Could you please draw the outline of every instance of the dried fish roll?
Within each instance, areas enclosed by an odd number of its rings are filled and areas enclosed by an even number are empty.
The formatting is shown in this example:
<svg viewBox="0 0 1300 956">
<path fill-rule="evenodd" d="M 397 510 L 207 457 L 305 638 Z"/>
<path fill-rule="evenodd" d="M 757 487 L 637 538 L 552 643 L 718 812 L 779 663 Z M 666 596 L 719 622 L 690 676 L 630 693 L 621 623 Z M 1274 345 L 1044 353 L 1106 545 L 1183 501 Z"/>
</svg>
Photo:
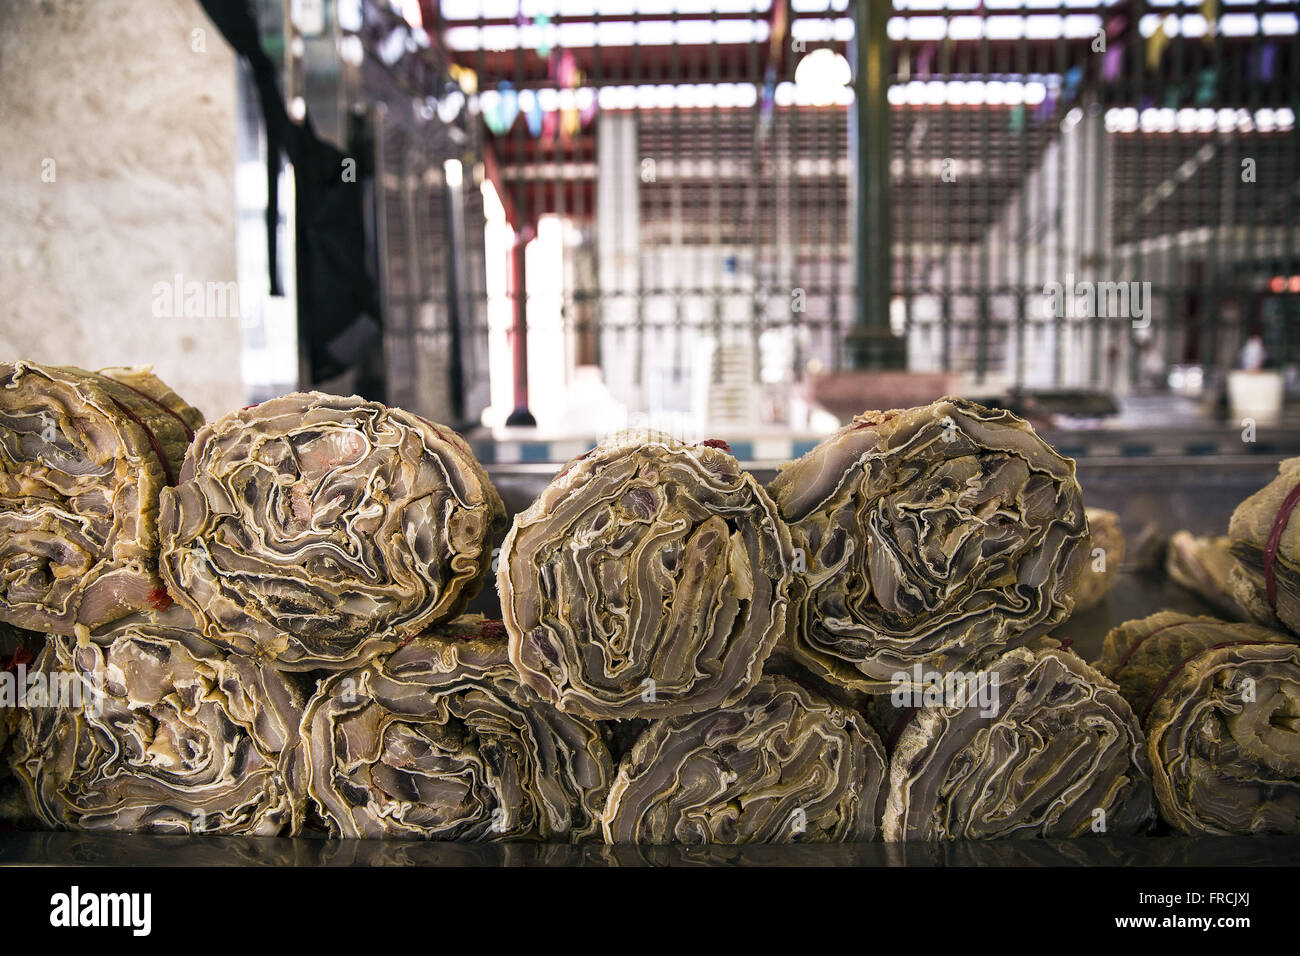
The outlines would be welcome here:
<svg viewBox="0 0 1300 956">
<path fill-rule="evenodd" d="M 1270 627 L 1287 629 L 1300 635 L 1300 518 L 1295 511 L 1300 499 L 1300 456 L 1281 462 L 1277 477 L 1264 488 L 1241 503 L 1233 513 L 1229 527 L 1232 553 L 1238 563 L 1232 575 L 1233 596 L 1255 620 Z"/>
<path fill-rule="evenodd" d="M 161 497 L 162 569 L 171 596 L 191 610 L 205 635 L 224 649 L 290 670 L 341 669 L 357 665 L 459 612 L 480 587 L 491 560 L 492 539 L 504 526 L 503 503 L 464 440 L 449 430 L 404 411 L 359 399 L 301 392 L 229 414 L 199 431 L 181 472 L 179 484 Z"/>
<path fill-rule="evenodd" d="M 1014 649 L 966 678 L 993 685 L 992 704 L 968 685 L 961 694 L 899 713 L 883 827 L 885 840 L 898 841 L 1040 837 L 1069 838 L 1098 834 L 1123 836 L 1145 831 L 1154 819 L 1150 768 L 1139 722 L 1117 688 L 1075 654 L 1045 639 L 1032 647 Z"/>
<path fill-rule="evenodd" d="M 747 696 L 735 704 L 699 714 L 679 716 L 652 722 L 623 759 L 604 812 L 603 832 L 608 843 L 773 843 L 861 841 L 875 838 L 884 791 L 885 755 L 876 733 L 859 715 L 785 678 L 765 676 Z"/>
<path fill-rule="evenodd" d="M 197 834 L 278 835 L 298 832 L 306 800 L 296 782 L 296 740 L 303 698 L 281 673 L 220 652 L 198 634 L 188 613 L 175 605 L 162 615 L 133 615 L 84 640 L 51 635 L 28 676 L 24 706 L 18 708 L 10 764 L 36 817 L 46 826 L 68 829 Z"/>
<path fill-rule="evenodd" d="M 729 453 L 709 443 L 688 446 L 664 434 L 616 437 L 570 463 L 529 508 L 518 515 L 502 546 L 498 581 L 511 658 L 525 684 L 560 709 L 600 719 L 650 718 L 697 712 L 736 702 L 756 683 L 766 659 L 784 630 L 792 572 L 789 536 L 769 496 Z"/>
<path fill-rule="evenodd" d="M 792 601 L 791 648 L 807 667 L 828 679 L 870 693 L 887 689 L 895 674 L 920 666 L 953 671 L 1044 634 L 1070 614 L 1074 582 L 1086 555 L 1087 523 L 1073 462 L 1059 455 L 1017 416 L 951 397 L 919 409 L 865 413 L 780 472 L 768 487 L 808 569 L 798 576 Z"/>
<path fill-rule="evenodd" d="M 1126 547 L 1117 513 L 1108 510 L 1090 507 L 1085 509 L 1089 530 L 1089 537 L 1085 549 L 1085 559 L 1082 572 L 1078 576 L 1073 594 L 1075 614 L 1084 612 L 1100 604 L 1106 597 L 1117 580 L 1125 555 Z"/>
<path fill-rule="evenodd" d="M 1183 834 L 1300 834 L 1300 643 L 1283 633 L 1252 624 L 1228 622 L 1166 611 L 1121 625 L 1107 635 L 1099 667 L 1117 682 L 1144 724 L 1154 776 L 1155 791 L 1163 818 Z"/>
<path fill-rule="evenodd" d="M 613 769 L 600 727 L 595 722 L 561 713 L 528 693 L 509 664 L 501 624 L 466 615 L 415 639 L 395 653 L 375 660 L 359 670 L 332 675 L 308 704 L 301 729 L 307 792 L 334 837 L 480 841 L 519 839 L 577 841 L 595 836 Z"/>
<path fill-rule="evenodd" d="M 158 573 L 158 499 L 163 487 L 174 482 L 189 442 L 203 417 L 146 369 L 126 368 L 96 372 L 22 362 L 0 363 L 0 620 L 28 630 L 72 635 L 79 624 L 92 630 L 144 609 L 162 607 L 169 602 Z"/>
</svg>

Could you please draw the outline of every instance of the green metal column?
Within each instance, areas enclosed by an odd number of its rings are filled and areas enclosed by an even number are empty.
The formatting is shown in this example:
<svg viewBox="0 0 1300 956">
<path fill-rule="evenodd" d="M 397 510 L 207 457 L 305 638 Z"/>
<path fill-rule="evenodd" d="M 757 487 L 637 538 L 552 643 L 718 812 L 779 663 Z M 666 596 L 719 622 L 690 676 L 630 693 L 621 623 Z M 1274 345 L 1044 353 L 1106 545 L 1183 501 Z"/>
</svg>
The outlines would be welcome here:
<svg viewBox="0 0 1300 956">
<path fill-rule="evenodd" d="M 855 309 L 853 325 L 846 337 L 846 356 L 854 369 L 897 369 L 906 367 L 906 341 L 890 332 L 891 262 L 890 114 L 887 96 L 891 56 L 886 26 L 892 10 L 892 0 L 856 0 L 854 7 L 854 105 L 850 115 L 850 137 L 853 172 Z"/>
</svg>

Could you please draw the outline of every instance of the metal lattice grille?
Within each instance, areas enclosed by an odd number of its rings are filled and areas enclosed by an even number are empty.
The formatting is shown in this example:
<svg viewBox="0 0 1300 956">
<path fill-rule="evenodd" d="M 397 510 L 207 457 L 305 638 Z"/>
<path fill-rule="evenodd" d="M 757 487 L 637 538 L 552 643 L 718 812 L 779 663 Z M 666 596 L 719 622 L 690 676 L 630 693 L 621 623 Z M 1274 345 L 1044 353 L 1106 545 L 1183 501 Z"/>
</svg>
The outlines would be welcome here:
<svg viewBox="0 0 1300 956">
<path fill-rule="evenodd" d="M 888 169 L 871 172 L 889 193 L 889 273 L 866 281 L 888 284 L 888 329 L 906 342 L 908 366 L 1010 387 L 1082 385 L 1128 390 L 1147 384 L 1156 361 L 1228 367 L 1248 335 L 1261 334 L 1274 363 L 1296 359 L 1300 262 L 1296 253 L 1300 159 L 1294 111 L 1300 100 L 1300 42 L 1295 5 L 1277 3 L 900 0 L 886 10 L 888 101 Z M 687 389 L 700 349 L 745 347 L 752 355 L 738 365 L 712 360 L 713 380 L 743 374 L 771 382 L 776 360 L 787 382 L 846 365 L 859 300 L 854 264 L 858 156 L 853 129 L 866 116 L 851 87 L 811 89 L 797 71 L 810 53 L 828 51 L 856 60 L 859 7 L 844 0 L 723 0 L 671 4 L 564 0 L 449 0 L 420 4 L 440 99 L 456 69 L 474 72 L 464 127 L 473 137 L 445 155 L 477 155 L 516 232 L 529 236 L 546 216 L 568 223 L 556 319 L 535 327 L 540 294 L 526 289 L 528 332 L 563 335 L 569 365 L 599 364 L 628 403 L 646 403 L 648 382 Z M 392 306 L 437 297 L 448 281 L 437 253 L 437 219 L 404 239 L 391 198 L 385 208 L 390 256 L 398 243 L 409 264 L 389 263 Z M 489 334 L 488 286 L 478 280 L 481 242 L 469 244 L 459 295 L 471 335 Z M 375 3 L 366 15 L 377 48 L 397 17 Z M 1132 282 L 1139 291 L 1115 315 L 1106 310 Z M 418 337 L 417 351 L 444 347 L 440 340 Z M 1089 307 L 1083 285 L 1102 293 Z"/>
</svg>

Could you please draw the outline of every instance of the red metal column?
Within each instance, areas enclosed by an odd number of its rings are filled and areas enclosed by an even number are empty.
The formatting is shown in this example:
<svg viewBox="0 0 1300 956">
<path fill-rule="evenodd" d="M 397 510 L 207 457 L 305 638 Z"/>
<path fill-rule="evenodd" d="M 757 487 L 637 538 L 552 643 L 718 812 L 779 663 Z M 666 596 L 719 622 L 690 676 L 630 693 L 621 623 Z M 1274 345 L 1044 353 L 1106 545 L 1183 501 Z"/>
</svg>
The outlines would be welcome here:
<svg viewBox="0 0 1300 956">
<path fill-rule="evenodd" d="M 536 421 L 529 408 L 528 381 L 526 254 L 527 243 L 533 238 L 535 231 L 531 225 L 517 230 L 509 255 L 510 260 L 508 273 L 510 282 L 509 294 L 513 302 L 514 318 L 511 333 L 512 340 L 514 408 L 506 421 L 506 426 L 536 426 Z"/>
</svg>

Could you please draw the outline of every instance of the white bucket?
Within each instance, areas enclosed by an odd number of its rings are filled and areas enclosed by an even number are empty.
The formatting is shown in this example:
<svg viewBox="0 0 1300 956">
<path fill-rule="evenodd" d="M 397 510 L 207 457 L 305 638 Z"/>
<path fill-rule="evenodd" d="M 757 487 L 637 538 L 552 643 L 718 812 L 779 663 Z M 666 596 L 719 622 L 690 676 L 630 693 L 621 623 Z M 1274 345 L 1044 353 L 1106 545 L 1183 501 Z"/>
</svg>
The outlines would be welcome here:
<svg viewBox="0 0 1300 956">
<path fill-rule="evenodd" d="M 1239 419 L 1252 418 L 1257 424 L 1268 425 L 1276 423 L 1280 417 L 1283 405 L 1284 391 L 1282 374 L 1275 371 L 1237 371 L 1229 372 L 1227 383 L 1229 402 L 1233 416 Z"/>
</svg>

